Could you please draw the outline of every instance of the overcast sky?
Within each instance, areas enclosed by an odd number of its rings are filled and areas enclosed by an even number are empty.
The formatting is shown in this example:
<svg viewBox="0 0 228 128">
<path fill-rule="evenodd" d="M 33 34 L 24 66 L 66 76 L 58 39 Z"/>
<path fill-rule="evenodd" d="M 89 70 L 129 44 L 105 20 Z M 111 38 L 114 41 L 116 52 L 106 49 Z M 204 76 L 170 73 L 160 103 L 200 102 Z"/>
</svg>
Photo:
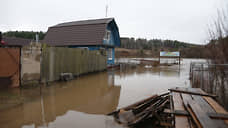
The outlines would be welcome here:
<svg viewBox="0 0 228 128">
<path fill-rule="evenodd" d="M 105 16 L 105 7 L 107 3 L 109 7 L 108 12 L 108 17 L 114 17 L 119 27 L 120 35 L 122 37 L 129 37 L 153 39 L 153 38 L 166 39 L 173 39 L 192 43 L 203 44 L 205 40 L 208 36 L 207 31 L 208 24 L 210 24 L 217 13 L 217 10 L 227 6 L 226 0 L 136 0 L 66 0 L 0 0 L 0 31 L 18 30 L 31 31 L 47 31 L 48 27 L 60 23 L 65 22 L 89 19 L 104 18 Z"/>
</svg>

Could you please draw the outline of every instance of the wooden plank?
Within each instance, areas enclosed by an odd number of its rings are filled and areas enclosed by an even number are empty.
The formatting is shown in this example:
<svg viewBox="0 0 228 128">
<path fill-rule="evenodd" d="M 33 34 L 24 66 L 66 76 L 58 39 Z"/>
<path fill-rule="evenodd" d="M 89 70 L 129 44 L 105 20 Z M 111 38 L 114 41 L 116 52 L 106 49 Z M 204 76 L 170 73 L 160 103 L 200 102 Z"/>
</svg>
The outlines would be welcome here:
<svg viewBox="0 0 228 128">
<path fill-rule="evenodd" d="M 185 107 L 187 111 L 188 111 L 192 118 L 198 128 L 202 128 L 202 126 L 193 112 L 188 105 L 189 102 L 192 102 L 192 97 L 188 94 L 181 94 L 183 101 Z"/>
<path fill-rule="evenodd" d="M 208 103 L 209 104 L 213 107 L 211 108 L 215 108 L 214 109 L 217 113 L 221 113 L 226 114 L 228 113 L 225 109 L 214 100 L 212 98 L 208 97 L 203 97 Z M 202 90 L 198 90 L 202 93 L 206 93 Z"/>
<path fill-rule="evenodd" d="M 195 117 L 196 116 L 202 127 L 207 128 L 220 128 L 222 127 L 218 125 L 215 121 L 210 118 L 207 114 L 197 103 L 198 102 L 193 101 L 195 102 L 189 102 L 188 104 L 193 112 L 194 112 Z M 224 128 L 226 127 L 224 124 Z"/>
<path fill-rule="evenodd" d="M 214 119 L 218 119 L 227 120 L 228 118 L 228 114 L 216 113 L 207 113 L 209 117 L 213 118 Z"/>
<path fill-rule="evenodd" d="M 175 128 L 190 128 L 190 123 L 189 125 L 188 118 L 185 116 L 184 116 L 179 115 L 175 116 Z"/>
<path fill-rule="evenodd" d="M 183 110 L 173 110 L 175 111 L 168 109 L 164 109 L 164 113 L 177 115 L 188 116 L 189 116 L 189 113 L 187 111 Z"/>
<path fill-rule="evenodd" d="M 149 106 L 150 106 L 150 104 L 154 102 L 160 98 L 162 98 L 162 96 L 165 96 L 169 94 L 170 93 L 167 93 L 163 94 L 159 96 L 155 97 L 151 99 L 151 98 L 144 100 L 142 101 L 144 102 L 134 107 L 133 111 L 135 114 L 139 112 L 137 111 L 140 111 L 144 109 Z"/>
<path fill-rule="evenodd" d="M 158 97 L 158 95 L 155 95 L 151 96 L 147 98 L 137 102 L 126 107 L 122 108 L 123 109 L 127 111 L 127 110 L 132 109 L 132 108 L 144 103 L 148 101 L 157 97 Z"/>
<path fill-rule="evenodd" d="M 187 126 L 183 126 L 185 125 L 181 126 L 184 128 L 186 127 L 195 128 L 197 127 L 194 123 L 189 116 L 191 115 L 186 111 L 186 109 L 184 108 L 185 109 L 181 111 L 185 111 L 187 113 L 188 113 L 188 119 L 187 117 L 189 124 L 188 122 Z M 183 99 L 181 99 L 182 101 L 182 105 L 185 107 L 184 104 Z M 177 120 L 180 122 L 182 122 L 182 120 L 180 120 L 184 118 L 181 118 Z M 178 118 L 182 116 L 180 116 L 176 116 Z M 179 92 L 180 97 L 182 97 L 180 94 Z M 186 118 L 186 116 L 183 116 L 184 117 Z M 182 110 L 178 110 L 180 111 Z M 174 93 L 174 92 L 173 91 L 173 93 Z M 185 120 L 184 119 L 184 121 L 185 121 Z"/>
<path fill-rule="evenodd" d="M 190 126 L 192 128 L 197 128 L 197 127 L 194 122 L 191 118 L 189 118 Z"/>
<path fill-rule="evenodd" d="M 187 111 L 183 110 L 173 110 L 175 111 L 168 109 L 164 109 L 164 111 L 162 112 L 169 114 L 179 115 L 186 116 L 190 116 L 190 115 Z M 228 114 L 214 113 L 207 113 L 207 114 L 210 118 L 217 119 L 227 120 L 228 118 Z"/>
<path fill-rule="evenodd" d="M 202 96 L 192 95 L 192 96 L 194 100 L 195 101 L 196 101 L 198 105 L 202 108 L 203 108 L 203 110 L 207 113 L 215 113 L 215 110 L 206 102 Z M 214 124 L 215 123 L 219 126 L 224 126 L 225 125 L 223 120 L 214 120 Z"/>
<path fill-rule="evenodd" d="M 196 92 L 188 91 L 176 89 L 168 89 L 172 92 L 176 92 L 189 94 L 194 95 L 206 96 L 213 97 L 218 97 L 215 95 L 209 94 L 205 94 Z"/>
<path fill-rule="evenodd" d="M 174 110 L 185 110 L 183 104 L 183 102 L 181 98 L 180 93 L 173 92 L 172 94 L 173 94 L 174 108 Z"/>
<path fill-rule="evenodd" d="M 215 113 L 215 111 L 205 100 L 202 96 L 196 95 L 192 95 L 193 100 L 198 104 L 196 105 L 199 105 L 202 109 L 203 107 L 204 112 L 209 113 Z M 187 91 L 193 91 L 198 93 L 207 94 L 203 91 L 201 90 L 203 89 L 198 88 L 188 88 Z M 225 124 L 223 120 L 214 120 L 214 124 L 215 123 L 219 126 L 224 127 Z"/>
<path fill-rule="evenodd" d="M 214 110 L 218 113 L 224 114 L 228 114 L 228 112 L 220 105 L 214 100 L 210 97 L 204 97 L 203 95 L 203 98 L 207 101 L 209 105 L 211 105 Z M 225 122 L 228 126 L 228 120 L 225 120 Z M 202 93 L 206 93 L 205 92 L 201 90 L 200 92 Z"/>
<path fill-rule="evenodd" d="M 196 102 L 197 102 L 198 105 L 202 108 L 203 108 L 203 109 L 206 113 L 210 112 L 211 113 L 215 112 L 213 108 L 206 102 L 202 96 L 192 95 L 193 100 Z"/>
<path fill-rule="evenodd" d="M 173 100 L 173 95 L 174 94 L 170 93 L 170 98 L 169 96 L 170 104 L 170 109 L 173 110 L 174 110 L 174 106 L 173 103 L 174 105 Z M 171 115 L 172 121 L 171 122 L 172 126 L 175 126 L 175 120 L 172 119 L 174 119 L 174 115 L 172 113 Z"/>
<path fill-rule="evenodd" d="M 206 102 L 202 96 L 198 95 L 192 95 L 193 100 L 197 102 L 197 103 L 201 108 L 205 108 L 203 109 L 207 114 L 208 112 L 211 113 L 215 112 L 211 106 Z M 202 93 L 198 91 L 202 90 L 198 88 L 188 88 L 187 91 L 193 91 L 197 93 L 205 94 L 207 93 L 203 93 L 202 91 Z"/>
<path fill-rule="evenodd" d="M 172 127 L 172 124 L 170 123 L 164 122 L 160 122 L 160 125 L 166 127 Z"/>
<path fill-rule="evenodd" d="M 225 109 L 214 100 L 212 98 L 208 97 L 203 97 L 212 107 L 217 113 L 221 113 L 226 114 L 228 113 Z"/>
<path fill-rule="evenodd" d="M 145 99 L 144 99 L 132 104 L 122 108 L 119 110 L 117 110 L 107 114 L 108 115 L 112 115 L 117 113 L 121 110 L 127 111 L 134 108 L 135 107 L 136 107 L 142 104 L 145 104 L 145 101 L 147 104 L 147 102 L 159 97 L 158 95 L 153 95 L 149 97 Z"/>
<path fill-rule="evenodd" d="M 190 128 L 187 116 L 177 115 L 175 115 L 175 127 L 178 128 Z M 183 104 L 183 102 L 181 98 L 180 93 L 172 92 L 173 99 L 174 111 L 181 110 L 185 110 Z"/>
</svg>

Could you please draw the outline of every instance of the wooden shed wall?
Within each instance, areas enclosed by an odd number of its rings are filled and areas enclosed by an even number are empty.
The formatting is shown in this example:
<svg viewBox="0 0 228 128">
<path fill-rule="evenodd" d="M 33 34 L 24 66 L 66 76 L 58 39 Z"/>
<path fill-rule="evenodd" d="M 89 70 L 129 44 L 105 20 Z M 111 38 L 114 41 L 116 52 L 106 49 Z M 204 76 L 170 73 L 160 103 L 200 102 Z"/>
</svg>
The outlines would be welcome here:
<svg viewBox="0 0 228 128">
<path fill-rule="evenodd" d="M 18 87 L 20 84 L 20 48 L 18 47 L 10 48 L 6 48 L 2 47 L 1 49 L 0 47 L 0 83 L 1 83 L 0 87 Z"/>
</svg>

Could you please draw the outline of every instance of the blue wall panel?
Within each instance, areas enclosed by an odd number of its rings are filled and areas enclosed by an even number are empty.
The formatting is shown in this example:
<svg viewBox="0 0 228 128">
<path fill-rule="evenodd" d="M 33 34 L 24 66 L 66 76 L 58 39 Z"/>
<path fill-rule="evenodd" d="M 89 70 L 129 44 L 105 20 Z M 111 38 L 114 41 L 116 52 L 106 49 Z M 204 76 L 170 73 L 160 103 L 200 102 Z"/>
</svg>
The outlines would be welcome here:
<svg viewBox="0 0 228 128">
<path fill-rule="evenodd" d="M 108 54 L 110 54 L 109 50 L 111 49 L 112 50 L 111 55 L 112 53 L 111 58 L 113 59 L 110 59 L 108 58 L 107 63 L 108 65 L 112 65 L 115 64 L 115 51 L 114 47 L 119 47 L 120 45 L 120 38 L 118 28 L 116 24 L 113 19 L 113 21 L 112 21 L 108 24 L 106 29 L 111 32 L 110 34 L 110 38 L 109 40 L 105 40 L 104 38 L 103 43 L 103 45 L 99 46 L 68 46 L 71 48 L 88 48 L 90 50 L 99 50 L 101 48 L 105 48 Z M 106 56 L 109 57 L 111 56 L 109 55 Z"/>
<path fill-rule="evenodd" d="M 106 49 L 107 51 L 111 50 L 112 51 L 111 54 L 111 58 L 110 60 L 109 55 L 107 56 L 108 58 L 107 57 L 108 63 L 107 61 L 108 65 L 112 65 L 115 64 L 115 49 L 113 48 L 108 48 Z M 110 54 L 109 51 L 108 54 Z"/>
</svg>

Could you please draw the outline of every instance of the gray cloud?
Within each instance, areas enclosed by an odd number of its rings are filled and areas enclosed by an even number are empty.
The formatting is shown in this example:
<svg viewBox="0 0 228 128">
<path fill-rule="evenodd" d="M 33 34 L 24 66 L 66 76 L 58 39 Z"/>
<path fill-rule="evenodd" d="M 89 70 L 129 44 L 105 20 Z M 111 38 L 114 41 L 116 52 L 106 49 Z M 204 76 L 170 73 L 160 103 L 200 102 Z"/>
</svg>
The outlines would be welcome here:
<svg viewBox="0 0 228 128">
<path fill-rule="evenodd" d="M 207 26 L 212 20 L 216 16 L 218 8 L 221 8 L 228 4 L 221 0 L 136 0 L 66 0 L 1 0 L 0 15 L 0 30 L 4 31 L 15 30 L 20 30 L 47 31 L 48 27 L 62 22 L 98 18 L 103 18 L 105 15 L 105 6 L 107 2 L 109 5 L 108 17 L 115 17 L 116 21 L 119 26 L 121 36 L 132 37 L 138 37 L 152 39 L 152 38 L 173 39 L 194 43 L 200 43 L 202 44 L 207 37 Z"/>
</svg>

